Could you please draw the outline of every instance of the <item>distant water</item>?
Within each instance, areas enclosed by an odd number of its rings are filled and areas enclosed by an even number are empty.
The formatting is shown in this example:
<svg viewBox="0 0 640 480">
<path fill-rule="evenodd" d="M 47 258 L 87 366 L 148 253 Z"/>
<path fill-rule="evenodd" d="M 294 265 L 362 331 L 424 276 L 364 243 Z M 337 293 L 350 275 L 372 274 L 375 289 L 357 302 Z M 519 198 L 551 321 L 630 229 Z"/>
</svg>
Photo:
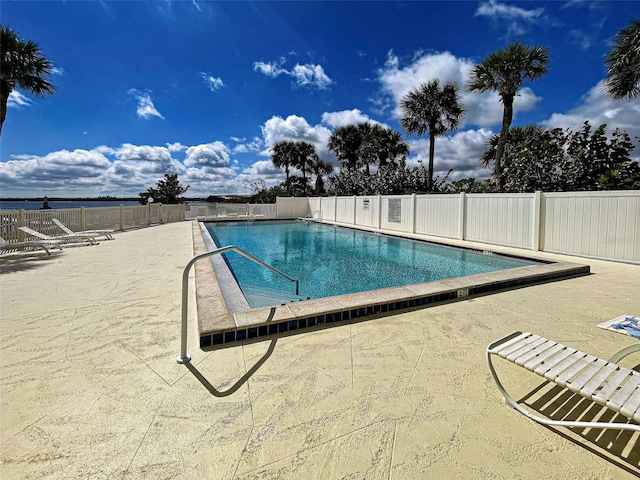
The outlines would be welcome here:
<svg viewBox="0 0 640 480">
<path fill-rule="evenodd" d="M 128 206 L 138 206 L 141 204 L 137 201 L 111 200 L 81 200 L 77 201 L 73 200 L 49 200 L 49 206 L 53 209 L 65 209 L 85 207 L 87 208 L 96 207 L 116 207 L 121 205 Z M 8 201 L 0 200 L 0 210 L 17 210 L 21 209 L 28 210 L 39 210 L 42 206 L 42 200 L 34 201 L 29 200 L 15 201 Z"/>
</svg>

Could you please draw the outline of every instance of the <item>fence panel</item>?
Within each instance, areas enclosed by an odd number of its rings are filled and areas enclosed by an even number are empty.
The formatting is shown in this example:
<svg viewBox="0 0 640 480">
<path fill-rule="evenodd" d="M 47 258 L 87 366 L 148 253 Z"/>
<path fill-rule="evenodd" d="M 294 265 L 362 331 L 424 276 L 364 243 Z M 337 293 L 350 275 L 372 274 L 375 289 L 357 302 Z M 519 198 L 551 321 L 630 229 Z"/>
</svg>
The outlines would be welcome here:
<svg viewBox="0 0 640 480">
<path fill-rule="evenodd" d="M 125 230 L 149 225 L 149 210 L 148 206 L 124 206 L 121 208 L 122 212 L 121 228 Z"/>
<path fill-rule="evenodd" d="M 547 193 L 543 194 L 543 224 L 541 230 L 541 248 L 545 251 L 567 253 L 626 261 L 640 261 L 640 196 L 638 192 L 591 192 Z"/>
<path fill-rule="evenodd" d="M 534 194 L 468 194 L 467 198 L 466 225 L 466 239 L 468 240 L 533 249 L 533 228 Z"/>
<path fill-rule="evenodd" d="M 459 228 L 460 224 L 461 206 L 460 195 L 452 194 L 448 195 L 416 195 L 415 233 L 456 238 L 460 236 Z"/>
<path fill-rule="evenodd" d="M 414 211 L 414 196 L 384 196 L 381 201 L 380 228 L 390 230 L 402 231 L 407 232 L 411 232 L 413 227 Z"/>
<path fill-rule="evenodd" d="M 347 197 L 336 197 L 335 222 L 354 224 L 355 205 L 355 201 L 354 197 L 351 196 Z"/>
<path fill-rule="evenodd" d="M 320 208 L 322 212 L 322 219 L 329 221 L 336 221 L 336 197 L 321 197 Z"/>
<path fill-rule="evenodd" d="M 309 206 L 309 202 L 307 197 L 278 197 L 276 200 L 276 205 L 277 217 L 281 219 L 291 219 L 299 217 L 303 217 L 310 213 Z"/>
<path fill-rule="evenodd" d="M 120 227 L 120 218 L 121 216 L 120 207 L 99 207 L 95 208 L 84 208 L 81 212 L 84 217 L 84 225 L 81 224 L 80 218 L 72 226 L 63 221 L 68 227 L 75 231 L 85 230 L 108 229 L 118 230 Z M 145 208 L 144 206 L 136 207 L 137 208 Z"/>
<path fill-rule="evenodd" d="M 357 197 L 355 207 L 356 225 L 378 228 L 379 224 L 380 203 L 380 198 L 376 195 L 371 197 Z"/>
</svg>

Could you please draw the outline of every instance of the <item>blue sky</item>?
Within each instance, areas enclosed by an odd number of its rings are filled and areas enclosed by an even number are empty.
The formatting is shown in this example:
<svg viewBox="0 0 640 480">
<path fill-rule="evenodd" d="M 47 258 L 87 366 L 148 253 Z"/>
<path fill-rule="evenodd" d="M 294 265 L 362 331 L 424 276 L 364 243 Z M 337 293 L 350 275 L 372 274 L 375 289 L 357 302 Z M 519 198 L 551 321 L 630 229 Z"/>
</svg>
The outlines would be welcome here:
<svg viewBox="0 0 640 480">
<path fill-rule="evenodd" d="M 409 164 L 428 159 L 428 137 L 406 136 L 399 125 L 401 98 L 411 89 L 434 78 L 457 81 L 463 89 L 472 66 L 492 52 L 514 41 L 549 47 L 550 73 L 540 80 L 525 84 L 515 101 L 514 126 L 531 124 L 578 129 L 585 120 L 640 136 L 640 100 L 615 102 L 602 95 L 603 60 L 616 32 L 640 16 L 639 1 L 497 1 L 299 2 L 123 1 L 1 1 L 1 19 L 23 38 L 34 40 L 56 68 L 50 80 L 58 87 L 54 96 L 40 99 L 18 89 L 12 94 L 0 142 L 0 196 L 136 196 L 168 173 L 178 173 L 181 183 L 190 185 L 188 196 L 253 193 L 252 183 L 263 179 L 269 187 L 284 180 L 284 173 L 270 165 L 269 148 L 280 140 L 305 140 L 314 144 L 321 158 L 338 163 L 325 144 L 336 127 L 367 120 L 378 122 L 402 132 L 410 147 Z M 460 129 L 436 141 L 435 165 L 436 175 L 454 169 L 449 178 L 487 177 L 489 172 L 478 165 L 487 140 L 500 129 L 502 107 L 496 94 L 462 94 L 467 112 Z"/>
</svg>

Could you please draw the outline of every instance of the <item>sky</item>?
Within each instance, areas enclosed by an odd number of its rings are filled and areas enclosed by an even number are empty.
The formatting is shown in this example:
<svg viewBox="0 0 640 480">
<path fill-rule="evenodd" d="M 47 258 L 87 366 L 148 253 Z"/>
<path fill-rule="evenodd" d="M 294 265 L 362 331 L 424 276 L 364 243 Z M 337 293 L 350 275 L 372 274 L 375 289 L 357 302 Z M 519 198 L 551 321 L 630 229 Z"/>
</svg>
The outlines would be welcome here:
<svg viewBox="0 0 640 480">
<path fill-rule="evenodd" d="M 634 137 L 640 136 L 640 99 L 616 102 L 603 95 L 604 60 L 617 31 L 640 17 L 640 1 L 395 1 L 268 2 L 183 0 L 137 1 L 0 1 L 0 22 L 11 27 L 22 39 L 34 40 L 55 67 L 49 80 L 57 86 L 54 96 L 39 98 L 18 88 L 12 92 L 0 142 L 0 197 L 62 197 L 137 196 L 168 174 L 178 173 L 181 184 L 190 186 L 187 197 L 253 193 L 257 181 L 272 186 L 284 181 L 284 171 L 273 167 L 268 150 L 282 139 L 314 143 L 320 158 L 339 164 L 327 147 L 328 138 L 337 127 L 363 121 L 376 122 L 401 132 L 410 149 L 408 164 L 428 163 L 428 136 L 407 136 L 401 128 L 399 104 L 405 93 L 435 78 L 459 83 L 466 114 L 459 129 L 435 140 L 435 174 L 442 176 L 451 168 L 450 180 L 472 177 L 487 179 L 490 172 L 479 165 L 487 140 L 500 131 L 503 108 L 496 93 L 474 94 L 463 91 L 472 67 L 493 52 L 515 41 L 549 48 L 549 73 L 539 80 L 525 83 L 515 99 L 513 126 L 535 125 L 579 130 L 587 119 L 594 128 L 605 122 L 609 133 L 618 127 Z M 640 159 L 640 145 L 637 140 L 633 158 Z"/>
</svg>

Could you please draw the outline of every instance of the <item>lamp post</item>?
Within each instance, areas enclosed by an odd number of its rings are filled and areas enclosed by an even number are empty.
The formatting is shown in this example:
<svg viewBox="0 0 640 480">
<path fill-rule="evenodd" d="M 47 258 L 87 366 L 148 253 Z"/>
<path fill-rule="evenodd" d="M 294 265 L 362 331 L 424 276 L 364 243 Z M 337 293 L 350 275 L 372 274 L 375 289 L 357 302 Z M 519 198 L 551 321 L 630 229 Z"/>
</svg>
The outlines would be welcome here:
<svg viewBox="0 0 640 480">
<path fill-rule="evenodd" d="M 148 225 L 151 225 L 151 205 L 154 201 L 154 198 L 150 196 L 147 200 L 148 210 Z"/>
</svg>

